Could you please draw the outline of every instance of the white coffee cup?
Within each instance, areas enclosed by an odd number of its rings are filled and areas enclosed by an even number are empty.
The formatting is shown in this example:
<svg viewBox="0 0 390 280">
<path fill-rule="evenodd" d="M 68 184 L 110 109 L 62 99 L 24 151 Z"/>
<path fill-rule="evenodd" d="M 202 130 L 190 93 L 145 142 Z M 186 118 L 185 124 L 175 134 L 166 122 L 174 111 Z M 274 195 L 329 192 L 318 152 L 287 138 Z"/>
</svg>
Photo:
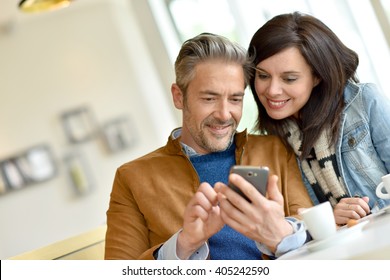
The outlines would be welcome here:
<svg viewBox="0 0 390 280">
<path fill-rule="evenodd" d="M 331 236 L 336 233 L 337 229 L 332 207 L 329 201 L 322 203 L 309 208 L 304 209 L 300 214 L 311 236 L 316 240 L 322 240 L 327 238 Z"/>
<path fill-rule="evenodd" d="M 382 182 L 379 183 L 376 189 L 376 194 L 379 198 L 386 199 L 390 199 L 390 174 L 388 174 L 382 177 Z M 383 191 L 384 190 L 388 193 L 384 193 Z"/>
</svg>

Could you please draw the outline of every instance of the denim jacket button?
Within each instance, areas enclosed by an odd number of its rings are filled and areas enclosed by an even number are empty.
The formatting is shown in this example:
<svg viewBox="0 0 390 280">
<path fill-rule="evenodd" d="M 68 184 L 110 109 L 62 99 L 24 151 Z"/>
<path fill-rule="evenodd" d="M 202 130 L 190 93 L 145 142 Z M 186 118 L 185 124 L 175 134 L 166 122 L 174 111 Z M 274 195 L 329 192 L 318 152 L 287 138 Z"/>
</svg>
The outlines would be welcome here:
<svg viewBox="0 0 390 280">
<path fill-rule="evenodd" d="M 351 147 L 355 146 L 356 143 L 355 138 L 349 138 L 348 143 L 349 146 Z"/>
</svg>

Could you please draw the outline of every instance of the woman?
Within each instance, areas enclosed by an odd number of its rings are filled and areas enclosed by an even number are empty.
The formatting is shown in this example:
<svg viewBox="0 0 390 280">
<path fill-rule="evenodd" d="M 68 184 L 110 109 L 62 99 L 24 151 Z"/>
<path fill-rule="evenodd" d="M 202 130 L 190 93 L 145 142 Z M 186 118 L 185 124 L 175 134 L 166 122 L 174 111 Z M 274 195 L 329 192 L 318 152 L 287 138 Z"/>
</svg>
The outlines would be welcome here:
<svg viewBox="0 0 390 280">
<path fill-rule="evenodd" d="M 333 204 L 337 224 L 346 224 L 349 219 L 358 219 L 390 204 L 390 200 L 379 199 L 375 194 L 375 189 L 382 176 L 390 172 L 390 101 L 378 91 L 374 84 L 360 84 L 356 74 L 359 61 L 358 56 L 354 51 L 346 47 L 334 33 L 324 23 L 312 16 L 296 12 L 295 13 L 278 15 L 270 20 L 255 33 L 248 48 L 248 54 L 253 58 L 256 74 L 250 79 L 250 86 L 259 110 L 257 125 L 259 132 L 281 136 L 286 146 L 294 151 L 298 159 L 306 186 L 315 205 L 328 200 Z"/>
</svg>

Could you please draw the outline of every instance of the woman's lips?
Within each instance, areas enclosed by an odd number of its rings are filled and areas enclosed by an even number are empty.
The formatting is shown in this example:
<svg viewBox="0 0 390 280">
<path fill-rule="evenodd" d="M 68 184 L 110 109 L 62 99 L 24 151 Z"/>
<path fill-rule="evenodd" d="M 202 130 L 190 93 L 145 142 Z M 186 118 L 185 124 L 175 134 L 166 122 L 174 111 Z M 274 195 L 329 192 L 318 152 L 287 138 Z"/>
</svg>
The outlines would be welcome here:
<svg viewBox="0 0 390 280">
<path fill-rule="evenodd" d="M 285 104 L 289 101 L 289 99 L 285 100 L 273 100 L 267 99 L 268 106 L 272 109 L 278 109 L 283 108 Z"/>
</svg>

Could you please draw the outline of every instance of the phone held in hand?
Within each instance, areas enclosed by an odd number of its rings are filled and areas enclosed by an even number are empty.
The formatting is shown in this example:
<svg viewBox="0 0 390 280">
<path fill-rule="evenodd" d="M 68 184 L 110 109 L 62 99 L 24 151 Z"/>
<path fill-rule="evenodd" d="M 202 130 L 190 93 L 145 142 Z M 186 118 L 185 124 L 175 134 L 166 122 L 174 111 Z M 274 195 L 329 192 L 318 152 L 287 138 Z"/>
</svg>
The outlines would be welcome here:
<svg viewBox="0 0 390 280">
<path fill-rule="evenodd" d="M 266 190 L 268 179 L 269 171 L 269 167 L 257 166 L 252 166 L 236 165 L 231 168 L 230 172 L 237 174 L 241 176 L 250 183 L 264 196 L 266 195 Z M 244 195 L 240 189 L 229 182 L 228 186 L 242 196 L 249 202 L 251 201 Z"/>
</svg>

